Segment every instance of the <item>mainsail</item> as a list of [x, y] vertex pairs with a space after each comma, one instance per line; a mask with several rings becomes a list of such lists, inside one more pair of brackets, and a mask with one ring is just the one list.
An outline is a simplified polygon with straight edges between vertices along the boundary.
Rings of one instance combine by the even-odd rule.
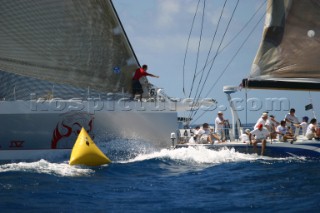
[[7, 73], [45, 81], [73, 86], [79, 88], [88, 88], [105, 92], [112, 92], [129, 91], [133, 71], [139, 66], [138, 62], [112, 4], [111, 0], [96, 0], [84, 1], [62, 0], [29, 0], [27, 1], [2, 1], [0, 5], [0, 23], [1, 27], [0, 34], [0, 70]]
[[264, 27], [263, 38], [252, 66], [251, 72], [248, 78], [243, 80], [243, 86], [248, 88], [273, 89], [287, 89], [310, 90], [320, 90], [320, 62], [319, 58], [320, 54], [320, 0], [269, 0], [268, 2], [265, 25]]

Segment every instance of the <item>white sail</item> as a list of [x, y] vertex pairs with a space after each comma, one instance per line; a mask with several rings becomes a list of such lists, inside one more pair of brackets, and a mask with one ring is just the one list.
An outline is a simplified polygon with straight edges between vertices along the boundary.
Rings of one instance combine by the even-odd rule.
[[43, 0], [30, 0], [26, 1], [2, 1], [0, 5], [0, 18], [1, 22], [0, 41], [0, 71], [20, 75], [55, 83], [69, 85], [80, 88], [89, 88], [105, 92], [129, 91], [132, 73], [138, 66], [138, 62], [110, 0], [79, 1], [65, 0], [61, 1]]

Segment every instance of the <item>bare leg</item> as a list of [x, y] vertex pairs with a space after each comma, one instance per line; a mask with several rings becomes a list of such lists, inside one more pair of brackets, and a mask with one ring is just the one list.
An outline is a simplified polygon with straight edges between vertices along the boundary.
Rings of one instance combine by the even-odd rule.
[[253, 144], [253, 149], [256, 154], [257, 152], [257, 141], [254, 141]]
[[218, 135], [214, 134], [211, 135], [217, 140], [220, 140], [220, 137]]
[[266, 145], [266, 140], [262, 140], [262, 146], [261, 151], [261, 155], [264, 155], [264, 153]]
[[221, 136], [222, 142], [225, 142], [226, 140], [226, 136], [224, 130], [222, 130], [221, 134], [222, 132]]

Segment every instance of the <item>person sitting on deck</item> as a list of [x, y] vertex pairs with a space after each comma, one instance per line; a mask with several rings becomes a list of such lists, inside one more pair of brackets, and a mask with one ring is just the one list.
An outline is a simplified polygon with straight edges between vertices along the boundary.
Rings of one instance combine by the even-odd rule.
[[189, 142], [190, 143], [197, 143], [199, 139], [199, 136], [200, 126], [196, 126], [192, 131], [192, 137], [190, 137]]
[[213, 143], [214, 142], [213, 139], [215, 139], [219, 142], [218, 143], [222, 142], [220, 141], [221, 137], [219, 134], [215, 133], [214, 128], [210, 126], [210, 131], [212, 142]]
[[278, 134], [278, 138], [280, 142], [286, 142], [287, 140], [288, 139], [292, 139], [294, 141], [297, 139], [294, 136], [289, 130], [286, 126], [286, 122], [287, 121], [283, 120], [279, 123], [281, 124], [277, 127], [276, 133]]
[[241, 142], [245, 143], [249, 143], [250, 142], [249, 137], [250, 133], [250, 129], [246, 129], [244, 133], [240, 135], [239, 140], [240, 138]]
[[291, 108], [289, 112], [285, 117], [286, 125], [291, 128], [293, 134], [295, 134], [296, 128], [299, 128], [300, 127], [299, 123], [300, 124], [298, 119], [295, 115], [295, 109], [293, 108]]
[[212, 140], [210, 132], [209, 125], [208, 123], [204, 123], [202, 126], [202, 129], [200, 129], [198, 134], [200, 135], [199, 142], [197, 142], [203, 144], [210, 143], [212, 144]]
[[307, 128], [306, 135], [306, 136], [308, 140], [312, 140], [314, 137], [316, 140], [320, 140], [320, 133], [319, 129], [320, 130], [317, 126], [317, 121], [314, 117], [313, 119], [311, 119], [310, 123]]
[[261, 124], [269, 130], [269, 126], [268, 126], [269, 124], [267, 123], [268, 119], [268, 113], [264, 112], [263, 114], [262, 112], [262, 115], [257, 121], [254, 127], [255, 130], [257, 128], [259, 124]]
[[265, 124], [268, 129], [268, 130], [270, 133], [270, 137], [271, 139], [275, 139], [277, 135], [276, 130], [276, 129], [279, 125], [280, 124], [279, 122], [275, 120], [275, 116], [273, 115], [270, 115], [268, 120], [267, 118], [266, 124]]
[[[269, 133], [267, 129], [263, 127], [263, 124], [258, 124], [257, 128], [251, 131], [249, 137], [250, 144], [253, 144], [253, 148], [256, 153], [257, 151], [257, 143], [262, 143], [261, 151], [261, 155], [264, 155], [264, 153], [266, 145], [266, 140], [269, 135]], [[254, 136], [254, 140], [252, 142], [252, 136]]]

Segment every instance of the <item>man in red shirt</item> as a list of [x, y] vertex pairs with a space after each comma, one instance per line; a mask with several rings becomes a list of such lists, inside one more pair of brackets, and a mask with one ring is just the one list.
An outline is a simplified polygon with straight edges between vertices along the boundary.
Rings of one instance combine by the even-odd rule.
[[147, 65], [143, 65], [142, 68], [138, 68], [135, 72], [135, 73], [132, 79], [132, 100], [135, 96], [135, 94], [140, 94], [140, 101], [142, 101], [142, 99], [143, 89], [141, 84], [139, 80], [140, 80], [141, 77], [145, 76], [149, 76], [157, 78], [159, 78], [159, 76], [154, 75], [147, 72], [148, 66]]

